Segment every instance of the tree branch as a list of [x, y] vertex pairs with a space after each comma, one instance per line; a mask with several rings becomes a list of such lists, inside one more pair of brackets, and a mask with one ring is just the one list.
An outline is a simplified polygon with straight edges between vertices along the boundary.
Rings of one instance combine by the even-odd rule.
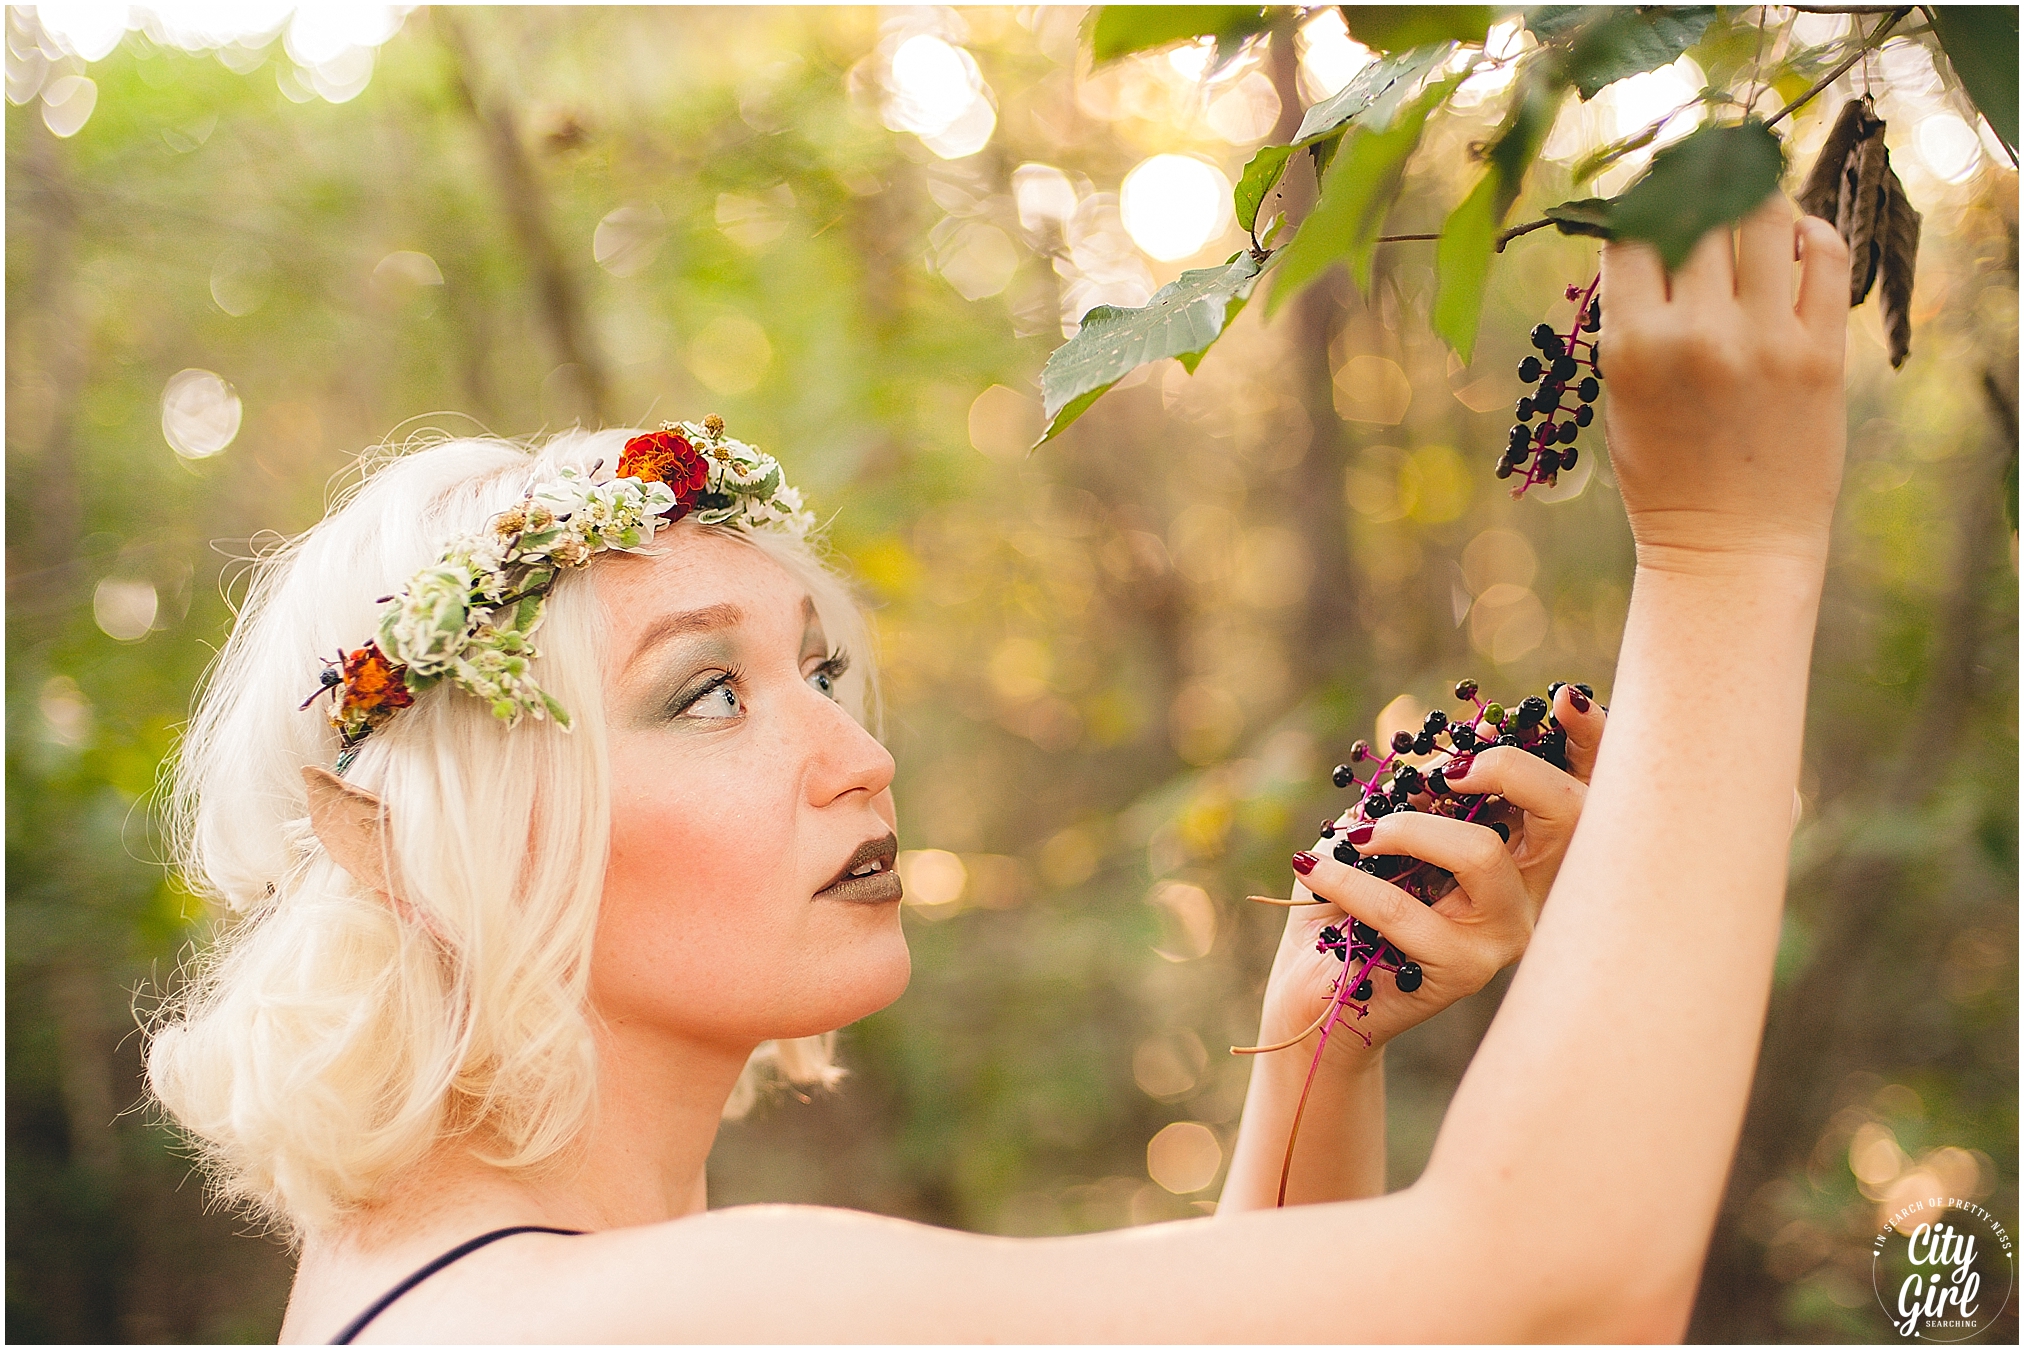
[[1901, 7], [1891, 11], [1888, 18], [1878, 26], [1856, 50], [1807, 90], [1787, 104], [1765, 122], [1765, 127], [1770, 128], [1810, 101], [1882, 42], [1892, 28], [1911, 11], [1911, 7]]

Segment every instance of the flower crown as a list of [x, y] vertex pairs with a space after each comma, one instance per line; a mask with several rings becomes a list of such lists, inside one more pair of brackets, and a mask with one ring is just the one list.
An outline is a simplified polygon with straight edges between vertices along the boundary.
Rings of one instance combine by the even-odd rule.
[[487, 701], [498, 719], [512, 726], [524, 714], [569, 728], [569, 713], [531, 678], [532, 636], [542, 621], [546, 593], [565, 569], [585, 566], [598, 552], [644, 550], [661, 527], [691, 516], [701, 524], [780, 531], [802, 539], [815, 523], [772, 455], [724, 435], [724, 420], [712, 414], [700, 423], [670, 422], [626, 442], [614, 479], [593, 483], [590, 472], [563, 467], [556, 478], [531, 488], [521, 503], [493, 517], [483, 531], [454, 538], [438, 561], [415, 574], [400, 593], [385, 598], [376, 639], [325, 664], [318, 689], [301, 707], [328, 693], [334, 698], [329, 717], [342, 738], [337, 772], [347, 769], [361, 743], [422, 691], [445, 679]]

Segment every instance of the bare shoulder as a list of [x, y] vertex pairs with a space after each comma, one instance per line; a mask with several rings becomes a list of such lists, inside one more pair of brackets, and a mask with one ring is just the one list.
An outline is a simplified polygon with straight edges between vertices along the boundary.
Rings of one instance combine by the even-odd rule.
[[[1008, 1238], [969, 1234], [851, 1211], [779, 1205], [740, 1207], [662, 1224], [498, 1246], [443, 1274], [388, 1311], [363, 1340], [548, 1342], [1097, 1341], [1504, 1339], [1517, 1309], [1480, 1282], [1463, 1298], [1457, 1284], [1483, 1274], [1456, 1260], [1452, 1236], [1427, 1230], [1429, 1207], [1406, 1192], [1376, 1200], [1061, 1238]], [[1314, 1298], [1315, 1289], [1363, 1286], [1387, 1291], [1348, 1327], [1333, 1314], [1343, 1300]], [[1374, 1239], [1343, 1251], [1343, 1233], [1362, 1230]]]

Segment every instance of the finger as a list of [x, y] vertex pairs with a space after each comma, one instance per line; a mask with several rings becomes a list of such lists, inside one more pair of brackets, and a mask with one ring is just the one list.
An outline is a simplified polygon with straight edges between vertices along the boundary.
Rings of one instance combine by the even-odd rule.
[[1620, 324], [1624, 317], [1654, 309], [1664, 304], [1668, 295], [1662, 259], [1654, 247], [1645, 242], [1612, 240], [1601, 251], [1601, 291], [1607, 298], [1610, 318]]
[[1730, 230], [1724, 226], [1706, 232], [1694, 246], [1672, 278], [1671, 292], [1674, 302], [1685, 301], [1698, 305], [1733, 301], [1735, 294], [1734, 246]]
[[[1362, 855], [1403, 854], [1424, 861], [1451, 872], [1473, 906], [1487, 917], [1529, 918], [1534, 913], [1529, 891], [1502, 837], [1484, 825], [1425, 813], [1413, 812], [1388, 815], [1372, 826], [1369, 838], [1359, 841], [1360, 830], [1351, 832], [1351, 841]], [[1558, 770], [1535, 760], [1541, 767], [1566, 779]], [[1520, 758], [1534, 758], [1517, 751]]]
[[1824, 338], [1845, 332], [1848, 309], [1850, 257], [1848, 247], [1834, 226], [1819, 217], [1805, 216], [1798, 225], [1801, 260], [1801, 276], [1797, 309], [1802, 324], [1817, 336]]
[[1606, 710], [1587, 691], [1568, 683], [1555, 692], [1553, 715], [1567, 734], [1566, 753], [1569, 773], [1584, 785], [1590, 780], [1607, 718]]
[[1736, 294], [1741, 304], [1766, 319], [1783, 318], [1793, 312], [1793, 269], [1795, 234], [1795, 207], [1782, 191], [1775, 191], [1739, 223], [1736, 253]]
[[1570, 829], [1580, 816], [1586, 788], [1571, 774], [1518, 747], [1502, 746], [1455, 760], [1442, 774], [1449, 787], [1471, 794], [1495, 794], [1549, 827]]
[[1314, 894], [1329, 900], [1346, 913], [1384, 934], [1386, 939], [1424, 963], [1450, 960], [1462, 946], [1461, 929], [1453, 920], [1430, 909], [1401, 889], [1328, 857], [1316, 858], [1301, 882]]

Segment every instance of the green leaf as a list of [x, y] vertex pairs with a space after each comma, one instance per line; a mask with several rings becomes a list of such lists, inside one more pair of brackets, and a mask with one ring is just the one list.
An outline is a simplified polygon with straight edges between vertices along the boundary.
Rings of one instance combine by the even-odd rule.
[[1432, 327], [1465, 363], [1470, 359], [1480, 320], [1480, 314], [1501, 213], [1495, 200], [1499, 194], [1499, 175], [1494, 169], [1486, 173], [1445, 222], [1436, 249], [1437, 288], [1432, 310]]
[[1607, 206], [1607, 224], [1621, 238], [1646, 240], [1656, 245], [1669, 271], [1677, 269], [1707, 231], [1739, 220], [1778, 188], [1784, 169], [1784, 149], [1761, 121], [1753, 119], [1739, 125], [1705, 126], [1656, 153], [1647, 172]]
[[1609, 238], [1614, 237], [1614, 231], [1609, 218], [1610, 200], [1596, 198], [1586, 198], [1559, 203], [1544, 208], [1541, 215], [1553, 221], [1561, 234]]
[[1419, 144], [1429, 115], [1453, 90], [1460, 76], [1431, 86], [1387, 126], [1354, 126], [1344, 137], [1322, 186], [1321, 197], [1283, 254], [1268, 302], [1268, 315], [1339, 261], [1347, 261], [1359, 286], [1368, 294], [1375, 241], [1394, 201], [1410, 157]]
[[1933, 24], [1946, 55], [1974, 103], [2014, 156], [2018, 146], [2018, 8], [2013, 5], [1955, 5], [1929, 7]]
[[1263, 267], [1248, 251], [1226, 266], [1187, 271], [1156, 293], [1144, 308], [1132, 309], [1098, 305], [1084, 316], [1079, 334], [1052, 354], [1041, 376], [1043, 407], [1050, 422], [1040, 444], [1059, 434], [1120, 379], [1143, 364], [1171, 357], [1198, 357], [1217, 340], [1248, 297]]
[[1246, 165], [1234, 192], [1235, 213], [1240, 227], [1249, 232], [1255, 230], [1258, 213], [1264, 201], [1281, 178], [1295, 147], [1289, 146], [1266, 146], [1260, 149]]
[[1601, 7], [1588, 11], [1593, 17], [1579, 26], [1568, 43], [1566, 74], [1585, 101], [1616, 80], [1667, 66], [1703, 36], [1716, 15], [1714, 6], [1653, 7], [1629, 8]]
[[1552, 63], [1540, 62], [1529, 67], [1499, 133], [1487, 152], [1485, 175], [1444, 224], [1436, 250], [1436, 293], [1432, 315], [1435, 330], [1465, 362], [1472, 356], [1492, 254], [1497, 250], [1497, 233], [1523, 186], [1524, 179], [1557, 115], [1566, 87], [1563, 76]]
[[1110, 5], [1093, 8], [1085, 21], [1084, 35], [1096, 65], [1136, 52], [1150, 50], [1206, 36], [1216, 38], [1219, 65], [1228, 60], [1245, 38], [1264, 31], [1269, 25], [1269, 11], [1257, 6], [1197, 6]]
[[1314, 145], [1382, 105], [1394, 108], [1403, 102], [1414, 82], [1448, 55], [1448, 44], [1440, 43], [1369, 63], [1338, 93], [1308, 109], [1293, 141], [1294, 147]]
[[1524, 11], [1524, 21], [1528, 30], [1542, 43], [1551, 42], [1572, 32], [1595, 15], [1596, 7], [1586, 5], [1533, 6]]
[[1338, 6], [1346, 25], [1353, 38], [1376, 51], [1394, 51], [1447, 41], [1482, 44], [1495, 14], [1492, 5], [1444, 5], [1400, 6], [1356, 4]]

